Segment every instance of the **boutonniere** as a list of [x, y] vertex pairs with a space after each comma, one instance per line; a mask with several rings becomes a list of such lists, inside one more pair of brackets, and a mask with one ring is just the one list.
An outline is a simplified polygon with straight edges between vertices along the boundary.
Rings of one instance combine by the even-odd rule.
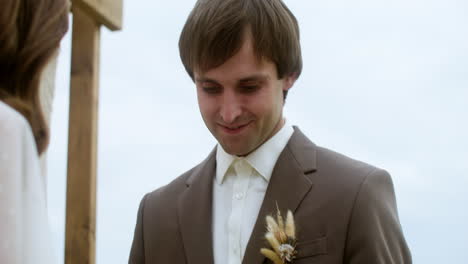
[[277, 220], [275, 221], [274, 217], [269, 215], [266, 217], [267, 231], [265, 237], [272, 249], [263, 248], [260, 250], [263, 255], [269, 259], [275, 264], [285, 264], [292, 263], [293, 259], [295, 258], [297, 253], [296, 248], [297, 243], [296, 234], [296, 229], [292, 212], [289, 209], [286, 216], [286, 219], [283, 218], [279, 209], [277, 205], [277, 214], [276, 216]]

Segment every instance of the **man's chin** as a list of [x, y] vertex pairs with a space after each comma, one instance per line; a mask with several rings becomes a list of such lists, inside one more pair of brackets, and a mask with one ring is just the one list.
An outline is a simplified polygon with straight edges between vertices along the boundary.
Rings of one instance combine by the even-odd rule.
[[227, 144], [221, 144], [225, 152], [231, 155], [240, 156], [246, 156], [251, 152], [253, 152], [246, 146], [234, 146]]

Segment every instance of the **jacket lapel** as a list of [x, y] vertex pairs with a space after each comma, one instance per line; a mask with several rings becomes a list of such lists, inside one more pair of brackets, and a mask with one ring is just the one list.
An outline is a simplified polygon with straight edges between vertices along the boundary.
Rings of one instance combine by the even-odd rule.
[[291, 210], [294, 213], [307, 193], [308, 193], [313, 185], [311, 179], [306, 176], [306, 174], [314, 172], [316, 168], [316, 156], [315, 145], [311, 142], [302, 134], [298, 128], [294, 127], [295, 131], [287, 145], [279, 157], [273, 172], [255, 225], [247, 246], [242, 264], [263, 263], [265, 258], [260, 254], [260, 249], [267, 246], [264, 237], [266, 231], [266, 227], [265, 219], [268, 214], [272, 215], [276, 213], [276, 203], [284, 216], [287, 210]]
[[186, 182], [187, 188], [181, 196], [179, 200], [178, 208], [179, 222], [181, 229], [182, 238], [186, 255], [187, 264], [196, 264], [200, 263], [207, 264], [213, 264], [212, 219], [212, 187], [216, 164], [215, 153], [214, 149], [206, 160], [199, 165], [193, 172]]

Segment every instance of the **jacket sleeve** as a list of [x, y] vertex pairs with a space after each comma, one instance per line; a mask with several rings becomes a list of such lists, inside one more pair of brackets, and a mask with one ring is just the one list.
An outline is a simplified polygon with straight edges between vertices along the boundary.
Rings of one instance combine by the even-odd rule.
[[380, 264], [412, 264], [411, 255], [403, 234], [401, 226], [399, 221], [393, 184], [390, 176], [385, 170], [375, 169], [363, 181], [355, 200], [348, 227], [347, 238], [345, 250], [345, 259], [344, 263], [355, 264], [369, 263]]
[[147, 197], [147, 195], [145, 195], [140, 203], [140, 204], [137, 217], [136, 227], [135, 228], [133, 241], [130, 253], [129, 260], [128, 264], [143, 264], [145, 263], [144, 236], [143, 218], [145, 201]]

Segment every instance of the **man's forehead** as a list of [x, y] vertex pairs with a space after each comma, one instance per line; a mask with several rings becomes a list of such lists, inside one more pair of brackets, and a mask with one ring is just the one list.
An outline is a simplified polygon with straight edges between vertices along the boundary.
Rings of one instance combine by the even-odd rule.
[[265, 80], [272, 78], [276, 75], [276, 67], [274, 63], [267, 59], [256, 55], [251, 45], [247, 44], [242, 46], [242, 48], [232, 56], [217, 66], [215, 66], [205, 70], [198, 68], [194, 71], [194, 76], [197, 81], [203, 81], [212, 80], [221, 81], [221, 80], [241, 82], [242, 81]]
[[255, 49], [255, 45], [251, 31], [249, 27], [246, 27], [243, 31], [242, 38], [239, 47], [232, 52], [228, 57], [217, 57], [218, 54], [212, 53], [205, 54], [203, 59], [198, 61], [198, 65], [194, 65], [194, 69], [193, 70], [194, 74], [202, 75], [206, 75], [212, 71], [218, 68], [229, 67], [238, 67], [240, 66], [245, 67], [246, 65], [250, 68], [254, 68], [259, 69], [266, 63], [272, 62], [271, 60], [265, 57], [259, 51]]

